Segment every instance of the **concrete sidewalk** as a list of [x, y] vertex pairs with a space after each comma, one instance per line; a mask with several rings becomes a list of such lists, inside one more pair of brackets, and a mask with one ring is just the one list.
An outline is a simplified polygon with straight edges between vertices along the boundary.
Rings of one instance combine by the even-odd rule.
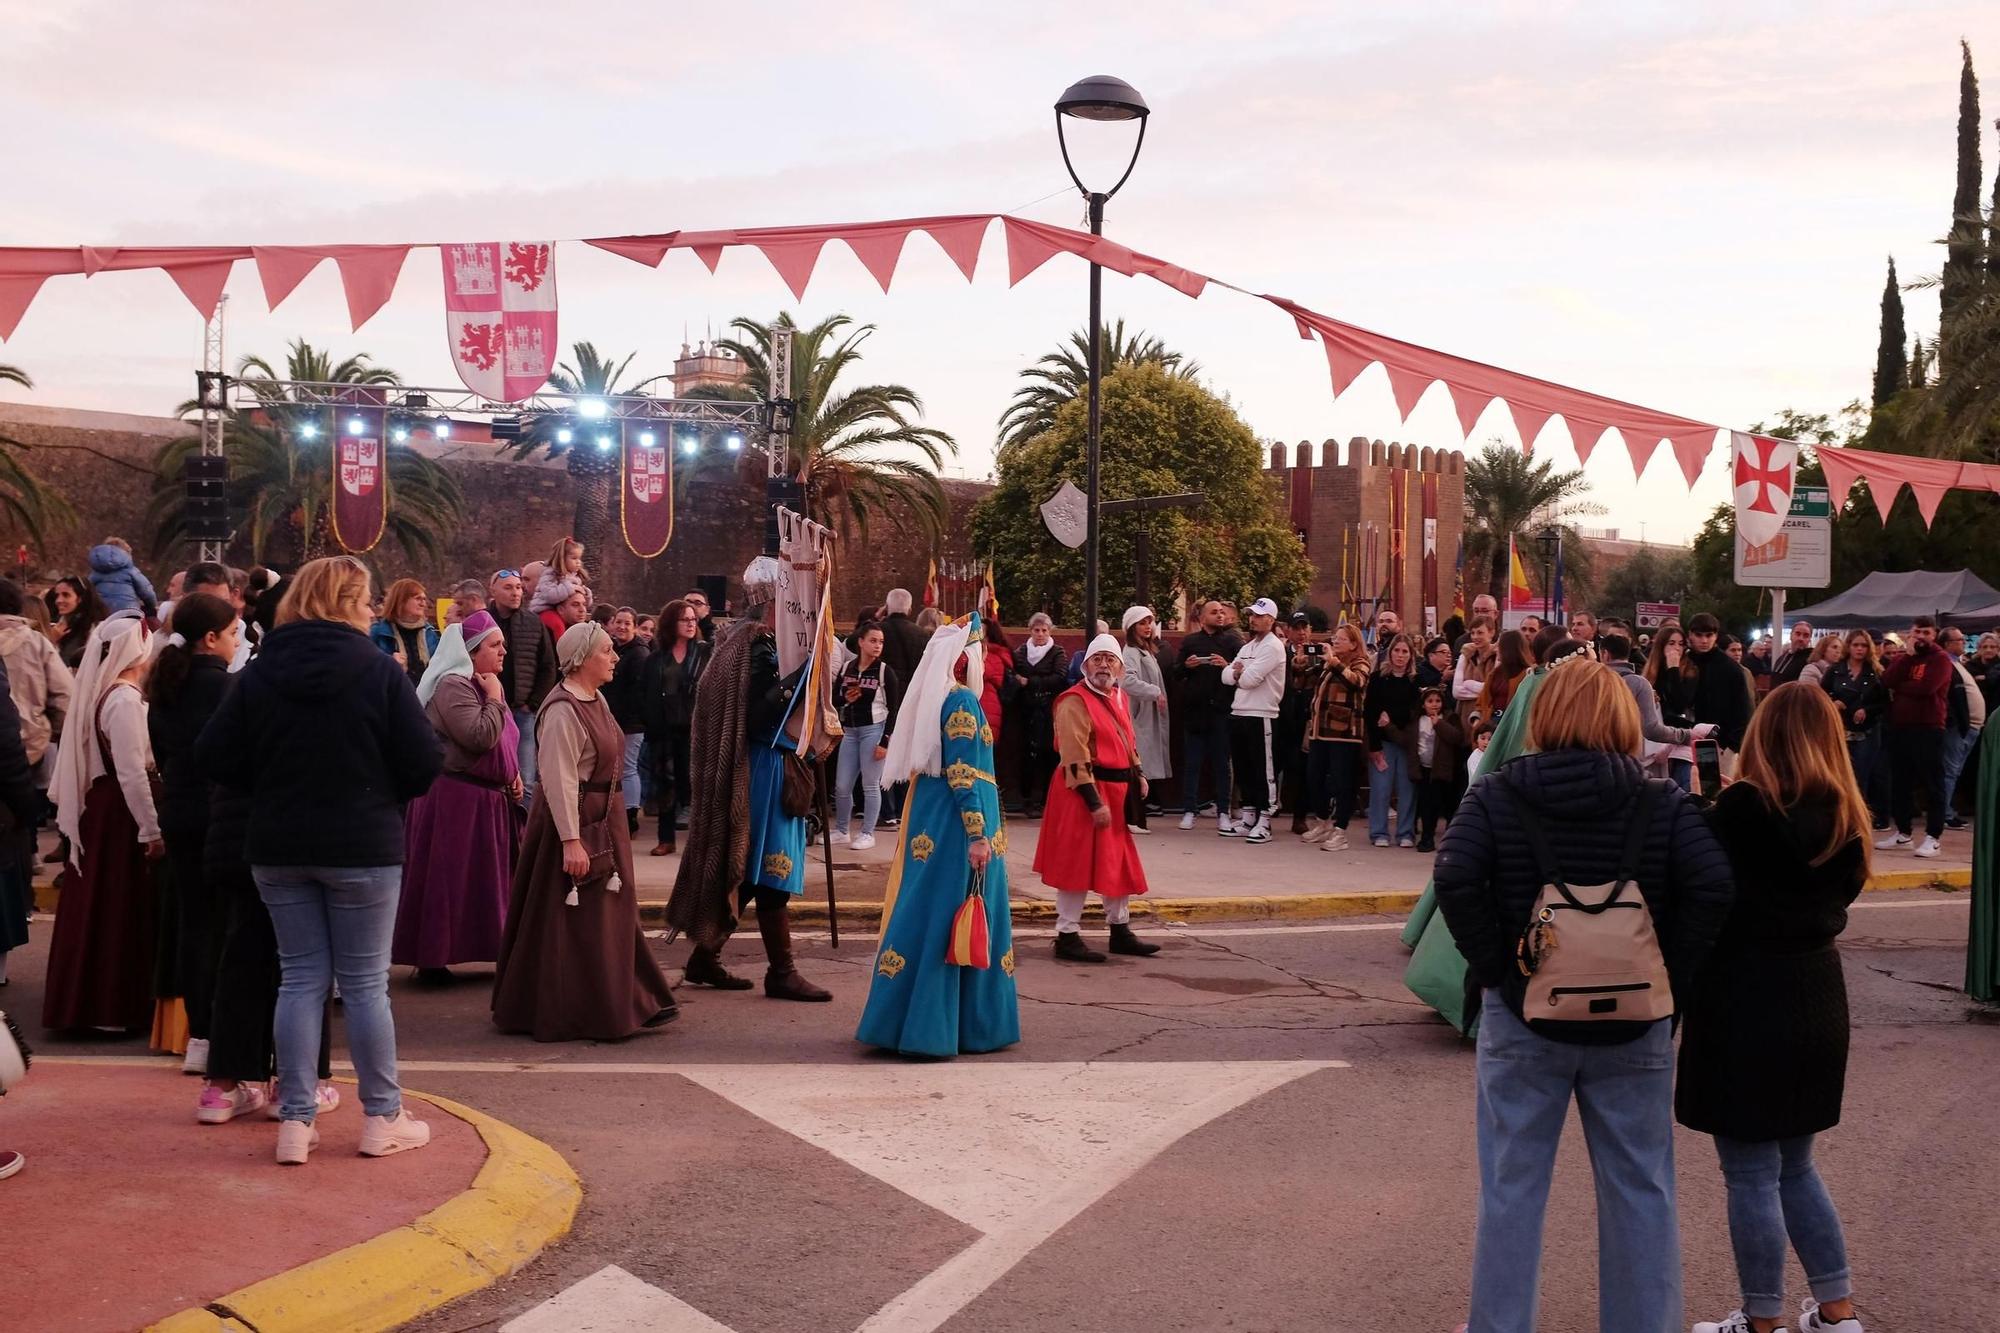
[[0, 1144], [26, 1154], [26, 1169], [0, 1184], [0, 1213], [18, 1261], [5, 1304], [5, 1327], [60, 1333], [104, 1333], [152, 1328], [172, 1333], [301, 1329], [386, 1330], [510, 1274], [566, 1231], [581, 1196], [575, 1177], [552, 1150], [476, 1112], [411, 1096], [410, 1110], [430, 1125], [433, 1140], [423, 1150], [380, 1160], [357, 1155], [363, 1113], [350, 1082], [336, 1111], [319, 1119], [321, 1144], [304, 1167], [280, 1168], [272, 1160], [277, 1125], [260, 1114], [218, 1126], [197, 1125], [192, 1114], [199, 1083], [159, 1057], [105, 1057], [36, 1060], [27, 1078], [0, 1103]]

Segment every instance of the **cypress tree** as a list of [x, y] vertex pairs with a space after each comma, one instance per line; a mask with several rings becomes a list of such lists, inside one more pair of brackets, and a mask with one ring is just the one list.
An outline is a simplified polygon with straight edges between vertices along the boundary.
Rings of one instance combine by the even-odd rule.
[[1941, 292], [1941, 341], [1949, 341], [1957, 312], [1970, 293], [1981, 257], [1983, 228], [1978, 221], [1981, 185], [1979, 91], [1968, 42], [1961, 40], [1962, 64], [1957, 139], [1957, 177]]
[[1913, 342], [1908, 375], [1909, 387], [1920, 389], [1926, 387], [1927, 365], [1922, 341], [1919, 337]]
[[1906, 335], [1903, 309], [1893, 257], [1889, 257], [1887, 278], [1881, 301], [1880, 328], [1877, 365], [1874, 379], [1873, 404], [1878, 407], [1887, 402], [1906, 386], [1910, 367], [1904, 360], [1902, 348]]
[[[1992, 201], [1992, 212], [1989, 218], [1989, 227], [1986, 238], [1987, 250], [1986, 264], [1989, 275], [2000, 278], [2000, 167], [1996, 167]], [[2000, 131], [2000, 119], [1995, 120], [1995, 128]]]

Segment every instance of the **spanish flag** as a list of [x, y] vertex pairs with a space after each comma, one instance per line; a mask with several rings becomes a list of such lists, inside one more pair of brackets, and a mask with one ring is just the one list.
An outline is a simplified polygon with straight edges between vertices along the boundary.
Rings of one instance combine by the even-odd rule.
[[939, 586], [937, 562], [934, 555], [929, 562], [927, 577], [923, 592], [922, 605], [926, 607], [937, 607], [939, 603]]
[[1537, 607], [1539, 601], [1532, 596], [1526, 571], [1512, 536], [1509, 537], [1510, 583], [1508, 604], [1511, 609], [1531, 610]]

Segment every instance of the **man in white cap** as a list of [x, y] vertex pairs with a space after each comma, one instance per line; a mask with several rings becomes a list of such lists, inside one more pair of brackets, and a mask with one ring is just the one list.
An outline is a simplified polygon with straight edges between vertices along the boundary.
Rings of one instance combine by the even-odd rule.
[[1236, 688], [1231, 710], [1232, 763], [1240, 807], [1238, 823], [1221, 827], [1222, 837], [1241, 836], [1253, 844], [1268, 843], [1271, 837], [1269, 818], [1278, 806], [1278, 772], [1271, 744], [1286, 679], [1287, 655], [1284, 645], [1272, 632], [1279, 609], [1270, 598], [1259, 598], [1247, 609], [1252, 634], [1223, 673], [1223, 682]]
[[1136, 785], [1142, 799], [1148, 787], [1139, 767], [1138, 743], [1120, 683], [1125, 664], [1120, 643], [1108, 633], [1101, 633], [1083, 650], [1083, 679], [1056, 698], [1054, 726], [1060, 765], [1051, 782], [1033, 868], [1057, 893], [1058, 922], [1053, 954], [1060, 960], [1101, 963], [1107, 956], [1085, 945], [1079, 931], [1087, 893], [1096, 892], [1103, 899], [1111, 952], [1142, 957], [1157, 953], [1160, 946], [1140, 940], [1129, 927], [1129, 897], [1147, 892], [1144, 870], [1123, 816], [1127, 788]]
[[[1137, 738], [1139, 768], [1150, 786], [1171, 778], [1169, 706], [1163, 671], [1159, 660], [1157, 621], [1150, 607], [1133, 605], [1122, 616], [1124, 673], [1121, 683]], [[1137, 789], [1129, 789], [1125, 819], [1135, 834], [1150, 834], [1146, 821], [1147, 813], [1158, 813], [1150, 796], [1135, 799]]]

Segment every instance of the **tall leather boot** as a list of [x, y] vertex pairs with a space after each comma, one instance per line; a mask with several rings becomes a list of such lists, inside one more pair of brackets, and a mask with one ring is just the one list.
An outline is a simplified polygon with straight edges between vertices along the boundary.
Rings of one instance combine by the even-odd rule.
[[758, 923], [769, 961], [769, 968], [764, 984], [765, 994], [770, 998], [807, 1002], [826, 1002], [832, 999], [831, 993], [803, 979], [794, 966], [788, 907], [782, 906], [768, 907], [760, 904], [757, 909]]
[[689, 984], [703, 985], [722, 990], [750, 990], [754, 983], [748, 979], [731, 974], [722, 967], [718, 952], [701, 946], [694, 946], [685, 967], [684, 978]]

